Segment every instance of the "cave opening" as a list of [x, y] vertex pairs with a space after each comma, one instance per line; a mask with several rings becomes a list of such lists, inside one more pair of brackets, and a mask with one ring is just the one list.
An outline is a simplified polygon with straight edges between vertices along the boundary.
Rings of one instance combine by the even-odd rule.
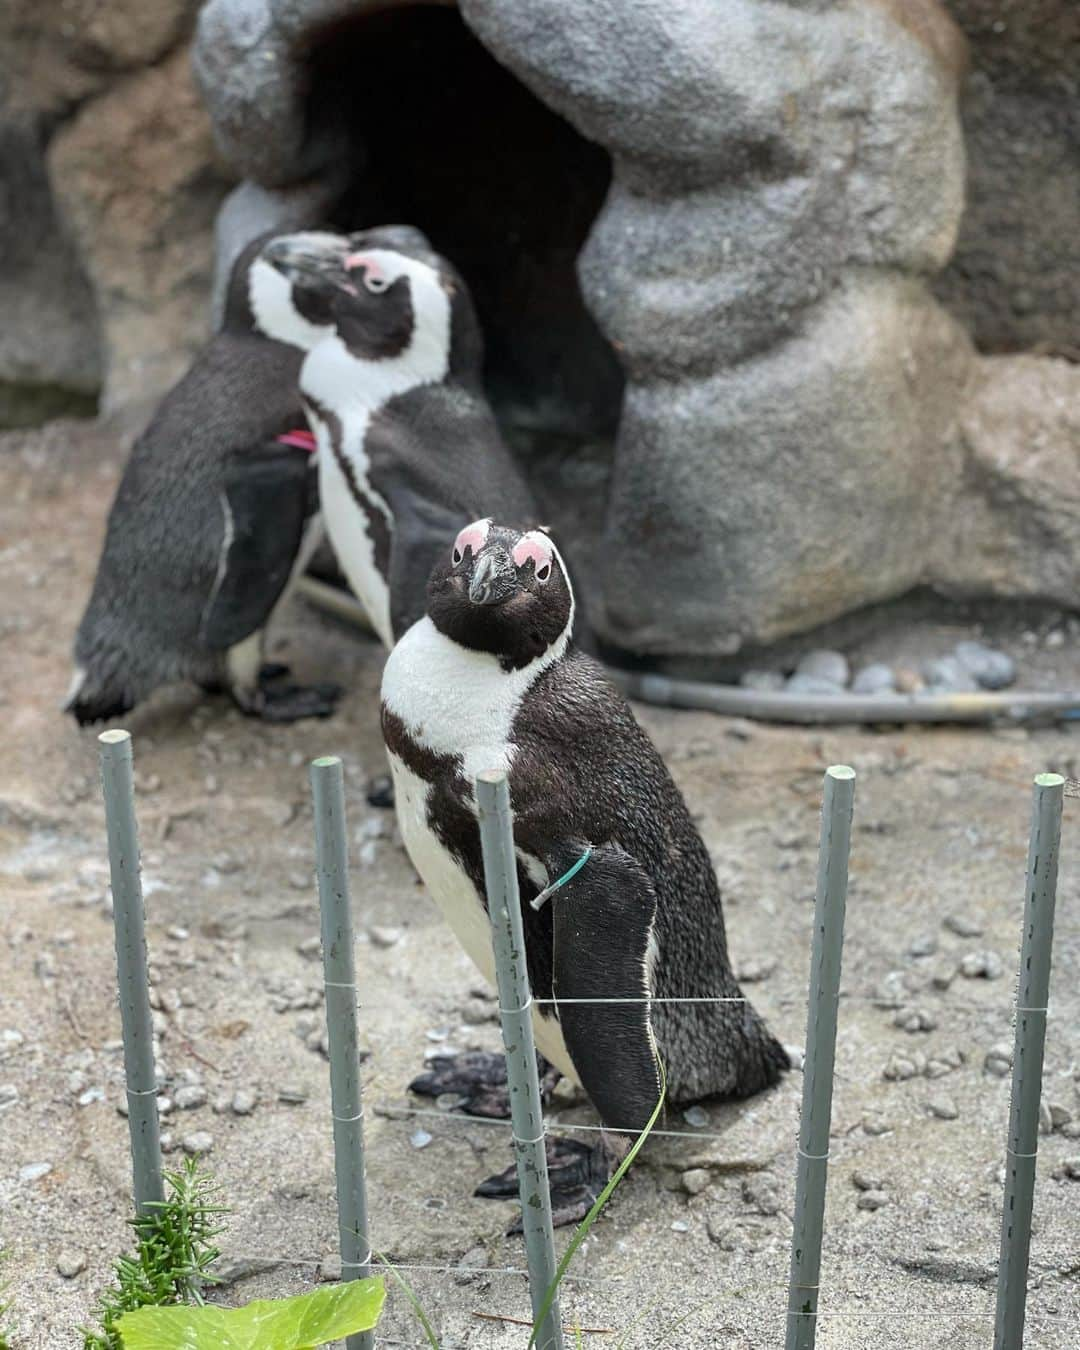
[[308, 133], [313, 138], [346, 130], [350, 186], [335, 213], [336, 226], [354, 229], [377, 223], [407, 223], [419, 227], [462, 273], [472, 293], [484, 332], [486, 385], [504, 432], [519, 448], [536, 453], [614, 437], [624, 380], [616, 357], [584, 306], [574, 263], [604, 199], [612, 175], [609, 156], [541, 102], [482, 46], [452, 5], [417, 4], [371, 12], [321, 31], [309, 53]]

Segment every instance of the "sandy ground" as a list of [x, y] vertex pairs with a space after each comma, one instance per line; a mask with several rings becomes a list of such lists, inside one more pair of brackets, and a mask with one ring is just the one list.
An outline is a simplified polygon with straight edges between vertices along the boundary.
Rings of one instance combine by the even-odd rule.
[[[211, 1165], [233, 1210], [223, 1245], [228, 1300], [304, 1290], [336, 1250], [327, 1066], [318, 1046], [322, 1014], [306, 761], [329, 751], [346, 758], [362, 1002], [371, 1212], [375, 1245], [403, 1266], [447, 1347], [524, 1347], [523, 1327], [479, 1315], [525, 1316], [522, 1242], [503, 1236], [511, 1207], [472, 1198], [474, 1185], [509, 1160], [503, 1129], [448, 1115], [410, 1117], [406, 1083], [432, 1048], [497, 1045], [492, 1003], [415, 879], [388, 817], [365, 804], [364, 782], [383, 765], [376, 716], [381, 650], [295, 603], [280, 628], [276, 653], [304, 675], [337, 678], [351, 691], [331, 722], [264, 727], [191, 690], [170, 690], [126, 720], [135, 738], [149, 942], [171, 1099], [208, 1100], [164, 1119], [173, 1146], [208, 1131]], [[985, 1069], [987, 1052], [1009, 1039], [1032, 773], [1051, 767], [1076, 772], [1080, 741], [1072, 729], [795, 731], [647, 709], [640, 712], [697, 815], [724, 887], [733, 954], [752, 995], [786, 1043], [803, 1037], [821, 770], [843, 760], [859, 771], [835, 1097], [819, 1345], [828, 1350], [989, 1345], [1009, 1080]], [[0, 811], [0, 1219], [17, 1347], [70, 1347], [124, 1240], [130, 1200], [106, 863], [93, 731], [80, 732], [56, 711], [69, 677], [68, 646], [91, 580], [119, 451], [107, 428], [57, 426], [0, 439], [0, 703], [5, 725]], [[776, 1347], [782, 1344], [800, 1076], [794, 1073], [772, 1094], [735, 1108], [711, 1105], [698, 1139], [656, 1140], [580, 1253], [562, 1305], [567, 1322], [619, 1331], [585, 1343], [631, 1347]], [[1080, 854], [1072, 802], [1067, 807], [1044, 1095], [1058, 1127], [1041, 1137], [1027, 1345], [1049, 1350], [1080, 1345], [1080, 1186], [1064, 1165], [1080, 1156]], [[423, 1337], [402, 1296], [392, 1293], [381, 1345], [422, 1345]], [[1078, 647], [1070, 635], [1040, 666], [1075, 673]], [[988, 952], [991, 978], [957, 975], [961, 959]], [[694, 1167], [708, 1170], [708, 1186], [691, 1196], [680, 1178]], [[862, 1208], [856, 1179], [884, 1195], [880, 1209]], [[71, 1279], [57, 1273], [61, 1254], [86, 1267]], [[237, 1091], [257, 1099], [249, 1115], [230, 1109]], [[558, 1105], [558, 1115], [588, 1122], [588, 1108]], [[906, 1031], [881, 995], [903, 1003]]]

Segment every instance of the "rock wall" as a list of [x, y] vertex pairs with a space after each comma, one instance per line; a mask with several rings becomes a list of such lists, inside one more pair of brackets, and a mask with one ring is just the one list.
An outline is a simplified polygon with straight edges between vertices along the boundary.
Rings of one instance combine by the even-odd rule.
[[[564, 308], [570, 372], [599, 371], [604, 396], [575, 434], [592, 441], [621, 407], [595, 585], [598, 617], [610, 642], [648, 658], [721, 658], [926, 582], [951, 593], [1046, 597], [1071, 606], [1080, 590], [1078, 367], [1080, 348], [1080, 238], [1074, 224], [1080, 185], [1080, 8], [1069, 0], [614, 0], [460, 0], [463, 20], [500, 65], [611, 158], [611, 186], [576, 262], [581, 292], [610, 349]], [[314, 49], [341, 41], [358, 18], [406, 15], [410, 0], [209, 0], [199, 11], [194, 64], [210, 117], [197, 100], [187, 58], [199, 0], [10, 0], [0, 10], [0, 306], [16, 319], [0, 333], [0, 423], [153, 400], [175, 378], [207, 331], [215, 214], [218, 274], [257, 229], [303, 223], [349, 186], [353, 210], [379, 212], [386, 193], [368, 192], [381, 121], [349, 125], [335, 85], [320, 89]], [[526, 385], [538, 359], [556, 371], [531, 430], [573, 439], [578, 399], [556, 397], [564, 374], [541, 348], [510, 355]], [[544, 324], [545, 277], [534, 261], [523, 323]]]
[[206, 332], [214, 215], [231, 180], [214, 156], [208, 117], [193, 89], [187, 47], [200, 0], [8, 0], [0, 10], [0, 304], [8, 320], [0, 337], [0, 425], [16, 425], [63, 413], [117, 408], [154, 401], [185, 367]]
[[1080, 359], [1080, 231], [1077, 226], [1080, 197], [1080, 5], [1074, 0], [945, 0], [948, 8], [965, 32], [971, 52], [971, 70], [963, 92], [961, 114], [968, 150], [967, 204], [953, 261], [935, 284], [936, 292], [969, 330], [981, 351], [1002, 352], [1036, 348]]

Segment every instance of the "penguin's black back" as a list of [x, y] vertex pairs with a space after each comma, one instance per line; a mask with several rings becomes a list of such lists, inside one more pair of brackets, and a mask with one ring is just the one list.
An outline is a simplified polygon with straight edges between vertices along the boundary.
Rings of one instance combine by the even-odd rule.
[[199, 650], [199, 626], [217, 575], [225, 529], [220, 499], [226, 472], [234, 457], [263, 447], [284, 431], [306, 425], [296, 389], [302, 353], [264, 337], [222, 332], [208, 343], [181, 381], [170, 391], [134, 447], [110, 511], [102, 555], [91, 596], [76, 637], [75, 660], [89, 671], [89, 687], [123, 684], [133, 702], [158, 683], [169, 679], [214, 677], [220, 656]]
[[[657, 899], [653, 993], [662, 998], [717, 996], [737, 999], [741, 994], [729, 965], [720, 894], [709, 853], [666, 766], [627, 704], [595, 660], [572, 647], [533, 682], [516, 715], [511, 736], [515, 747], [510, 779], [518, 843], [560, 842], [577, 838], [595, 845], [614, 843], [635, 859], [651, 880]], [[692, 1100], [714, 1094], [747, 1096], [774, 1082], [789, 1061], [747, 1002], [714, 1005], [653, 1005], [653, 1026], [673, 1101]], [[557, 892], [548, 903], [559, 904]]]

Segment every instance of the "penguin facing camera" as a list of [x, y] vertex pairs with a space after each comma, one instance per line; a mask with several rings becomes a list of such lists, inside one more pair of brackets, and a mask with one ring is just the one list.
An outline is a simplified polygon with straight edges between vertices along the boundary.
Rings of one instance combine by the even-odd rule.
[[[729, 962], [721, 899], [708, 851], [661, 757], [597, 662], [571, 644], [575, 597], [561, 558], [550, 536], [478, 519], [462, 530], [431, 572], [426, 616], [404, 635], [389, 654], [382, 681], [382, 723], [394, 784], [400, 830], [411, 859], [467, 954], [490, 981], [493, 964], [474, 791], [475, 775], [491, 768], [508, 772], [531, 987], [535, 1000], [630, 999], [634, 1002], [539, 1004], [533, 1011], [537, 1047], [556, 1068], [581, 1084], [609, 1130], [640, 1132], [660, 1099], [662, 1062], [670, 1103], [683, 1104], [711, 1096], [742, 1098], [765, 1089], [788, 1067], [787, 1055], [739, 990]], [[597, 1149], [559, 1141], [553, 1160], [556, 1217], [564, 1223], [583, 1215], [626, 1140], [615, 1133]], [[494, 1078], [484, 1056], [442, 1066], [454, 1091], [475, 1078], [480, 1099], [490, 1098]], [[508, 1173], [481, 1186], [480, 1194], [514, 1194], [514, 1176]], [[530, 902], [581, 864], [537, 911]], [[649, 1002], [653, 1000], [714, 998], [720, 1003]]]
[[384, 644], [389, 647], [424, 613], [427, 579], [435, 562], [465, 523], [487, 512], [525, 527], [539, 519], [535, 499], [499, 433], [481, 384], [482, 338], [468, 290], [450, 262], [433, 251], [423, 233], [408, 226], [384, 226], [341, 237], [311, 232], [278, 237], [267, 244], [252, 269], [252, 303], [261, 331], [308, 349], [300, 374], [301, 395], [318, 442], [319, 491], [325, 525], [344, 573]]
[[65, 707], [81, 725], [114, 717], [131, 709], [161, 684], [190, 680], [209, 690], [226, 689], [244, 712], [277, 722], [331, 714], [340, 690], [326, 682], [304, 687], [289, 682], [287, 667], [263, 665], [264, 633], [293, 576], [302, 570], [320, 537], [312, 438], [304, 420], [296, 387], [302, 353], [256, 331], [249, 296], [249, 267], [265, 241], [265, 235], [244, 249], [232, 270], [223, 325], [165, 399], [135, 445], [110, 510], [105, 540], [91, 596], [74, 640], [75, 670]]

